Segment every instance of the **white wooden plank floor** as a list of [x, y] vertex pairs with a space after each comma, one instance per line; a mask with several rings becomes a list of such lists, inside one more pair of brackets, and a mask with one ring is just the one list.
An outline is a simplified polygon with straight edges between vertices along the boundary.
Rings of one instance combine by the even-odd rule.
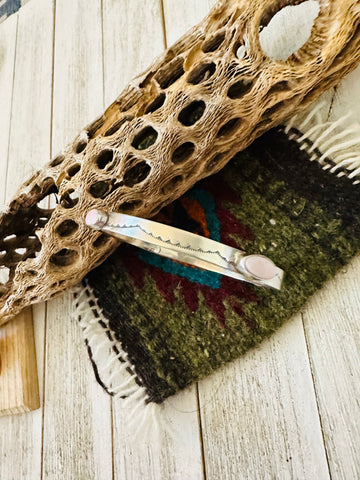
[[[307, 307], [270, 339], [244, 357], [167, 401], [163, 414], [175, 435], [164, 429], [157, 443], [131, 442], [133, 434], [128, 425], [129, 412], [105, 394], [95, 381], [78, 325], [70, 320], [70, 295], [34, 307], [37, 356], [43, 408], [33, 413], [0, 419], [0, 480], [70, 479], [129, 480], [155, 479], [295, 480], [360, 479], [360, 461], [358, 449], [360, 442], [360, 337], [359, 333], [360, 305], [360, 262], [358, 258], [312, 300]], [[37, 0], [33, 0], [0, 26], [0, 170], [1, 202], [10, 197], [21, 182], [73, 138], [79, 129], [104, 109], [117, 95], [130, 79], [148, 66], [154, 57], [206, 14], [215, 0]], [[329, 109], [334, 119], [350, 107], [360, 112], [360, 72], [359, 68], [329, 95]]]

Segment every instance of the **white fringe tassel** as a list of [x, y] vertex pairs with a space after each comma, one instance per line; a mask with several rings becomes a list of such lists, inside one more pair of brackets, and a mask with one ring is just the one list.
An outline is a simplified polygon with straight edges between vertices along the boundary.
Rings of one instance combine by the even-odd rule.
[[123, 400], [123, 408], [129, 411], [128, 422], [129, 429], [133, 432], [134, 440], [141, 434], [142, 439], [153, 437], [160, 431], [161, 415], [162, 406], [149, 401], [148, 395], [134, 371], [134, 367], [129, 360], [127, 354], [120, 343], [114, 336], [109, 326], [109, 320], [104, 316], [103, 312], [91, 287], [86, 283], [75, 286], [72, 290], [75, 305], [73, 313], [73, 317], [77, 320], [82, 328], [84, 338], [90, 350], [92, 361], [95, 363], [100, 380], [107, 391], [114, 398]]
[[323, 99], [306, 112], [294, 116], [285, 126], [285, 132], [291, 140], [296, 140], [299, 144], [301, 149], [306, 151], [310, 156], [310, 160], [319, 162], [323, 169], [335, 174], [339, 177], [346, 175], [349, 179], [353, 180], [353, 184], [360, 184], [360, 124], [354, 120], [351, 112], [334, 121], [320, 121], [324, 109], [328, 108], [328, 105]]

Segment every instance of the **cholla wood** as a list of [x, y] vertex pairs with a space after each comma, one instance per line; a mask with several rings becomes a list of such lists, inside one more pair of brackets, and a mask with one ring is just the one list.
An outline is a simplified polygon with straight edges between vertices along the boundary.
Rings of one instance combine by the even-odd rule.
[[[209, 15], [168, 50], [142, 75], [134, 80], [100, 118], [85, 128], [72, 144], [21, 187], [0, 219], [0, 264], [9, 269], [9, 280], [0, 287], [0, 324], [4, 323], [26, 306], [52, 297], [80, 281], [88, 272], [107, 258], [118, 245], [118, 241], [91, 230], [83, 222], [88, 209], [97, 208], [151, 217], [166, 204], [176, 199], [200, 179], [218, 171], [239, 151], [245, 148], [257, 137], [315, 99], [325, 90], [333, 86], [359, 63], [360, 57], [360, 3], [350, 0], [320, 1], [320, 13], [315, 22], [309, 41], [286, 61], [274, 61], [262, 52], [259, 41], [259, 32], [283, 6], [301, 2], [277, 0], [221, 0]], [[58, 195], [58, 205], [53, 209], [40, 208], [39, 203], [53, 193]]]

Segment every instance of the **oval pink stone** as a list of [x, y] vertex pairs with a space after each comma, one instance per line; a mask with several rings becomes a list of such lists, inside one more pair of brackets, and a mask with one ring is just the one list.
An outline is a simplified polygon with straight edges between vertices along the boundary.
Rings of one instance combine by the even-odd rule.
[[108, 218], [107, 215], [100, 211], [95, 209], [94, 209], [90, 211], [89, 211], [86, 217], [85, 221], [87, 225], [96, 228], [100, 229], [103, 228], [106, 223]]
[[274, 263], [268, 258], [264, 256], [258, 255], [251, 255], [244, 259], [244, 265], [246, 269], [251, 275], [260, 279], [266, 280], [270, 280], [276, 276], [278, 270]]

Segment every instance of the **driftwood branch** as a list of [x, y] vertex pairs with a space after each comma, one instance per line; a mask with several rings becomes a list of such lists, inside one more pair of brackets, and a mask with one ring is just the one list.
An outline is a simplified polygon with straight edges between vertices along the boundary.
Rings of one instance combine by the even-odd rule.
[[[165, 205], [179, 197], [197, 181], [220, 170], [237, 152], [247, 147], [256, 138], [314, 100], [325, 90], [335, 85], [360, 62], [360, 3], [353, 0], [320, 1], [320, 13], [315, 22], [310, 39], [304, 46], [285, 61], [269, 59], [260, 48], [259, 32], [284, 5], [301, 3], [297, 1], [269, 0], [227, 0], [219, 2], [206, 18], [168, 50], [142, 75], [134, 80], [100, 118], [84, 129], [72, 144], [21, 187], [0, 219], [0, 264], [10, 270], [9, 280], [0, 287], [0, 324], [5, 322], [29, 304], [48, 299], [80, 281], [88, 272], [107, 258], [118, 245], [117, 241], [86, 228], [84, 216], [93, 207], [147, 217], [153, 216]], [[42, 210], [37, 204], [52, 193], [57, 193], [60, 201], [54, 210]], [[243, 45], [241, 59], [236, 54]]]

